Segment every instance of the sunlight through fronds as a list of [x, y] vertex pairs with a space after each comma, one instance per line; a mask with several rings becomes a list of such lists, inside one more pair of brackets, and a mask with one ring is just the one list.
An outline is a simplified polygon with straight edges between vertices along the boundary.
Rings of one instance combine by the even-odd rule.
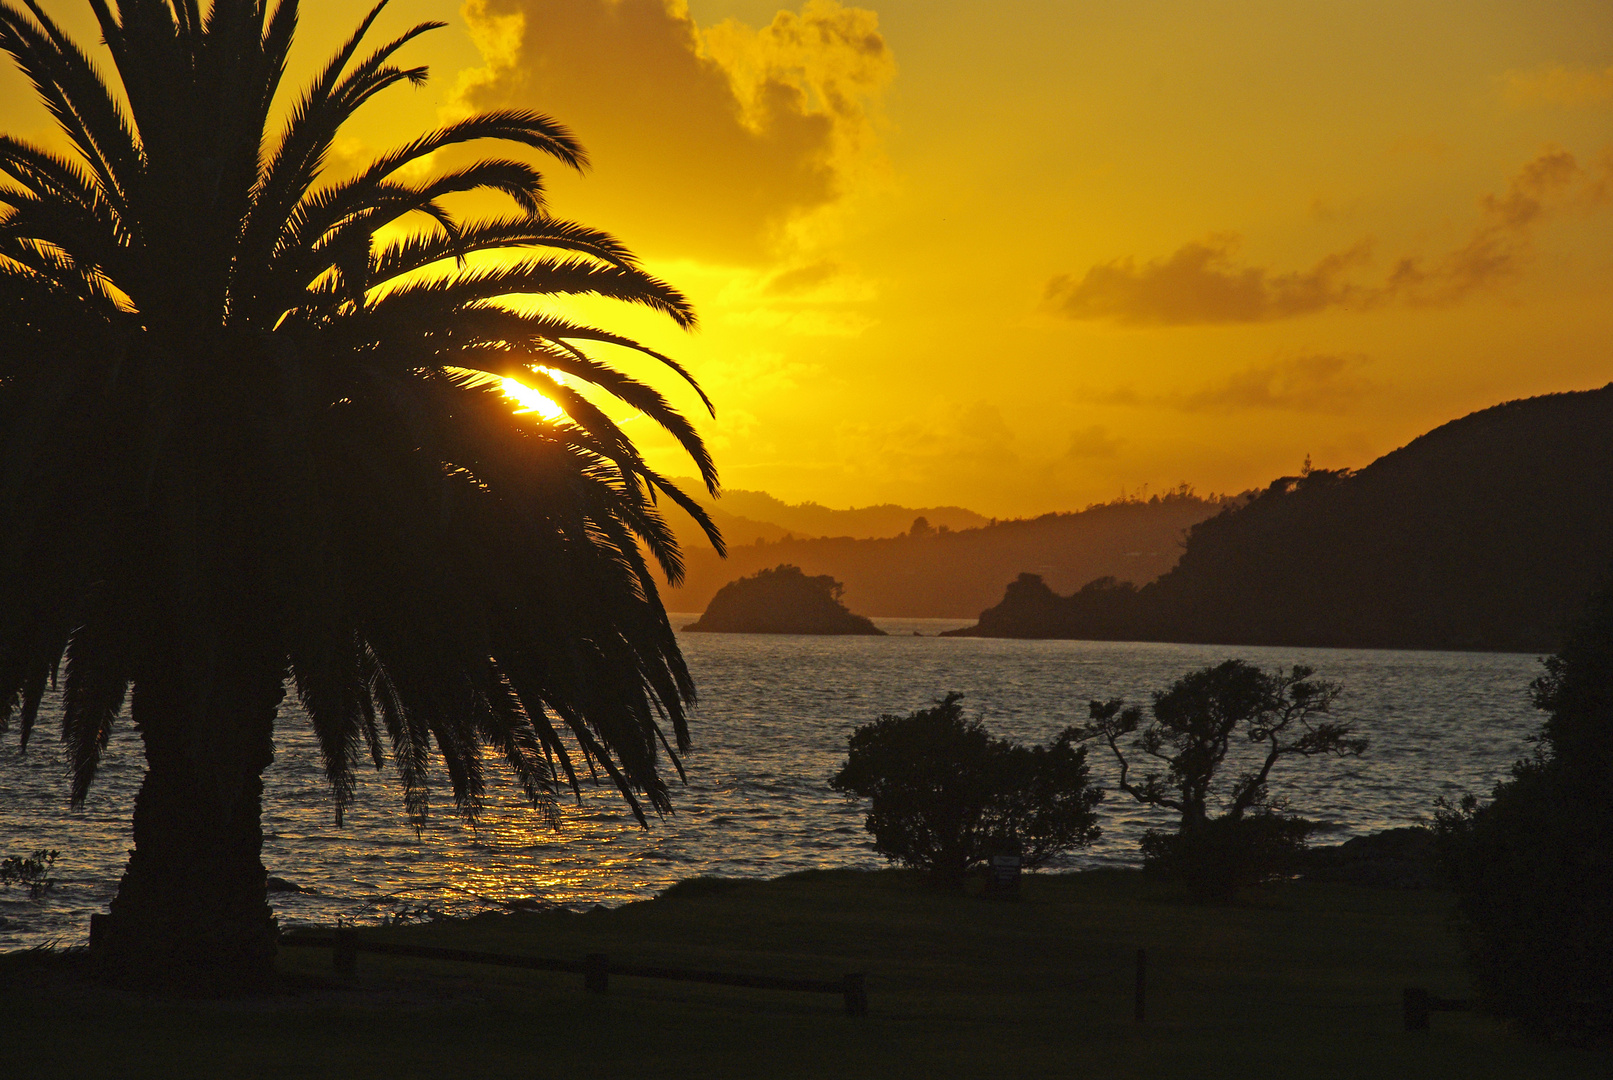
[[[565, 415], [564, 410], [552, 400], [541, 392], [511, 377], [500, 378], [501, 391], [520, 406], [519, 413], [534, 413], [545, 420], [551, 421]], [[562, 374], [546, 367], [537, 369], [558, 380], [563, 378]]]
[[[44, 686], [65, 662], [64, 735], [81, 799], [120, 712], [149, 710], [156, 690], [201, 712], [183, 727], [204, 741], [173, 760], [228, 758], [242, 669], [278, 695], [287, 673], [318, 734], [339, 815], [353, 797], [355, 769], [391, 762], [412, 819], [424, 819], [438, 765], [461, 812], [474, 819], [484, 790], [483, 751], [503, 760], [533, 804], [550, 811], [557, 793], [585, 775], [608, 777], [640, 819], [670, 809], [664, 774], [687, 746], [692, 686], [651, 570], [677, 583], [684, 567], [661, 497], [688, 512], [720, 550], [722, 539], [698, 503], [654, 469], [595, 398], [650, 418], [686, 449], [705, 488], [717, 490], [717, 469], [693, 424], [658, 390], [589, 353], [602, 345], [647, 357], [709, 399], [676, 360], [625, 336], [522, 306], [564, 311], [567, 297], [601, 297], [649, 309], [690, 330], [696, 315], [684, 294], [645, 271], [616, 237], [551, 215], [537, 160], [583, 171], [588, 157], [568, 127], [535, 111], [508, 108], [457, 120], [407, 141], [345, 179], [324, 174], [345, 124], [377, 94], [426, 79], [401, 53], [440, 23], [419, 23], [366, 52], [382, 0], [275, 123], [299, 0], [91, 0], [107, 54], [98, 65], [32, 0], [0, 0], [0, 42], [63, 130], [71, 155], [0, 134], [0, 614], [0, 719], [19, 711], [25, 738]], [[434, 153], [494, 142], [511, 156], [472, 157], [433, 171]], [[465, 194], [498, 201], [497, 211], [460, 219]], [[246, 782], [220, 773], [220, 791]]]

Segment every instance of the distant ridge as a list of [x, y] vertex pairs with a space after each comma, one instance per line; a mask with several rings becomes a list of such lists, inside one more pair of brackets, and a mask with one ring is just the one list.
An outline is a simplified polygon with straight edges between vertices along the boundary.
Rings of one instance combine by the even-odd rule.
[[1613, 565], [1613, 384], [1599, 389], [1512, 401], [1451, 421], [1356, 472], [1320, 470], [1278, 479], [1252, 500], [1193, 526], [1178, 565], [1141, 589], [1097, 580], [1070, 596], [1060, 596], [1033, 573], [1012, 582], [1000, 604], [981, 613], [978, 626], [953, 633], [970, 636], [1045, 637], [1309, 646], [1552, 651], [1587, 596]]
[[972, 618], [1002, 595], [1003, 583], [1024, 570], [1036, 571], [1057, 587], [1069, 589], [1098, 576], [1107, 575], [1139, 583], [1150, 581], [1175, 564], [1186, 528], [1218, 512], [1230, 499], [1199, 497], [1185, 488], [1148, 499], [1125, 499], [1079, 511], [989, 523], [977, 528], [953, 529], [933, 518], [911, 522], [901, 534], [872, 540], [852, 537], [763, 539], [746, 544], [733, 536], [728, 559], [720, 559], [704, 544], [693, 542], [685, 547], [686, 577], [681, 587], [664, 589], [662, 598], [670, 611], [704, 611], [720, 587], [737, 577], [788, 562], [810, 575], [827, 574], [844, 583], [846, 603], [853, 609], [876, 617]]
[[796, 537], [805, 539], [821, 537], [886, 538], [906, 533], [916, 518], [923, 517], [933, 526], [957, 530], [976, 528], [988, 524], [987, 517], [959, 506], [908, 507], [890, 503], [839, 510], [811, 502], [789, 504], [763, 491], [725, 489], [720, 499], [709, 498], [697, 480], [681, 477], [674, 482], [697, 498], [717, 523], [730, 546], [752, 544], [759, 539], [770, 542]]

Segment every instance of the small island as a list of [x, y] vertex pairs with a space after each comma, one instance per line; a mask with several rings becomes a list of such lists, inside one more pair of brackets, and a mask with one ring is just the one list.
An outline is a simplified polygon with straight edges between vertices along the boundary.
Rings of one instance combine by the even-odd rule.
[[850, 613], [841, 601], [843, 584], [828, 575], [809, 577], [797, 566], [781, 565], [729, 583], [718, 591], [699, 620], [682, 629], [712, 632], [835, 635], [884, 635], [868, 618]]

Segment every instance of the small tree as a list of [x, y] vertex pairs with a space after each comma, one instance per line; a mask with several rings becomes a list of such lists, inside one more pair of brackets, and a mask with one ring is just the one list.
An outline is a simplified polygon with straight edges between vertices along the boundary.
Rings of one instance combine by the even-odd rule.
[[853, 799], [871, 800], [866, 826], [873, 836], [875, 849], [892, 861], [929, 871], [938, 887], [960, 889], [968, 871], [996, 854], [1019, 854], [1026, 869], [1038, 867], [1060, 853], [1092, 843], [1099, 834], [1094, 807], [1103, 793], [1089, 786], [1085, 747], [1078, 745], [1079, 730], [1069, 727], [1050, 746], [1026, 748], [992, 737], [979, 722], [963, 719], [959, 693], [950, 693], [935, 706], [904, 717], [887, 714], [857, 729], [849, 739], [847, 761], [829, 786]]
[[[1338, 684], [1313, 679], [1314, 670], [1302, 665], [1269, 674], [1239, 659], [1193, 672], [1153, 695], [1152, 720], [1145, 725], [1142, 708], [1117, 699], [1090, 703], [1090, 721], [1079, 737], [1103, 739], [1120, 766], [1118, 787], [1140, 803], [1177, 812], [1181, 821], [1175, 834], [1150, 831], [1142, 842], [1146, 865], [1173, 872], [1205, 898], [1228, 896], [1241, 885], [1258, 883], [1281, 871], [1294, 851], [1303, 846], [1312, 825], [1285, 814], [1286, 804], [1271, 797], [1268, 785], [1272, 770], [1283, 758], [1360, 755], [1369, 741], [1353, 735], [1350, 725], [1316, 719], [1328, 713], [1342, 689]], [[1236, 741], [1258, 746], [1257, 764], [1228, 782], [1222, 768]], [[1130, 774], [1134, 764], [1120, 744], [1135, 733], [1129, 748], [1153, 766], [1137, 783]]]

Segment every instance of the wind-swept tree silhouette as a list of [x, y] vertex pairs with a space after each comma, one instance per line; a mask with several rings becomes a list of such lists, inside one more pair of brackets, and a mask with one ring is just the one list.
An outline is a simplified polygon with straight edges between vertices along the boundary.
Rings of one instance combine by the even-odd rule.
[[[1119, 767], [1117, 786], [1139, 803], [1179, 814], [1179, 827], [1174, 834], [1150, 829], [1141, 843], [1145, 864], [1181, 877], [1192, 892], [1204, 899], [1226, 899], [1240, 886], [1258, 884], [1283, 871], [1315, 826], [1288, 814], [1286, 801], [1271, 796], [1268, 783], [1274, 767], [1285, 758], [1360, 756], [1370, 743], [1348, 724], [1325, 719], [1342, 690], [1338, 684], [1312, 678], [1315, 670], [1302, 665], [1269, 673], [1235, 658], [1188, 674], [1152, 696], [1152, 721], [1145, 723], [1143, 709], [1116, 699], [1090, 702], [1090, 721], [1078, 734], [1106, 742]], [[1228, 757], [1239, 742], [1249, 747], [1245, 770], [1230, 781], [1224, 774]], [[1131, 760], [1120, 741], [1133, 737]], [[1147, 770], [1139, 780], [1130, 775], [1134, 766]]]
[[[439, 24], [420, 24], [366, 54], [362, 44], [386, 2], [377, 5], [289, 110], [274, 106], [299, 10], [292, 0], [144, 0], [92, 0], [115, 79], [60, 30], [37, 1], [0, 2], [0, 44], [32, 82], [73, 149], [66, 155], [3, 135], [0, 142], [0, 608], [0, 705], [27, 739], [46, 687], [60, 674], [73, 800], [83, 800], [124, 703], [143, 740], [148, 769], [134, 809], [134, 848], [97, 951], [117, 971], [211, 980], [262, 977], [276, 952], [261, 856], [261, 782], [288, 673], [319, 737], [339, 819], [361, 762], [394, 763], [412, 819], [426, 817], [432, 757], [445, 768], [458, 810], [476, 817], [487, 756], [501, 756], [535, 806], [552, 816], [562, 789], [603, 771], [639, 817], [669, 808], [664, 770], [688, 744], [685, 710], [694, 693], [644, 552], [675, 582], [682, 575], [678, 544], [656, 507], [661, 495], [684, 507], [721, 546], [701, 508], [655, 471], [580, 384], [616, 397], [671, 432], [713, 489], [716, 470], [692, 425], [657, 391], [598, 359], [596, 345], [637, 349], [694, 383], [673, 360], [622, 336], [551, 313], [528, 298], [590, 294], [645, 305], [690, 328], [691, 306], [606, 233], [548, 216], [540, 173], [524, 160], [470, 157], [426, 180], [432, 154], [483, 139], [516, 144], [581, 170], [585, 153], [569, 131], [548, 117], [520, 110], [475, 115], [417, 137], [345, 180], [321, 178], [341, 125], [381, 90], [427, 77], [396, 59], [401, 48]], [[499, 378], [516, 377], [564, 408], [554, 421], [514, 413]], [[455, 196], [508, 196], [506, 215], [459, 220]]]

